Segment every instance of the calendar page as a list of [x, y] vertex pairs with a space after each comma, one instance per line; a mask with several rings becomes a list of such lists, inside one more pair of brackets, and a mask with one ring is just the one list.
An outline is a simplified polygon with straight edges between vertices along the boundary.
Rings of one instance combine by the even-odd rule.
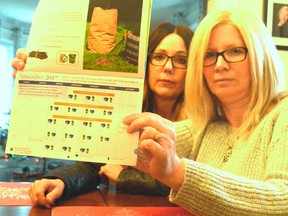
[[124, 117], [132, 113], [141, 112], [150, 19], [151, 0], [117, 0], [64, 0], [60, 1], [40, 0], [34, 15], [27, 46], [28, 57], [25, 71], [18, 72], [16, 78], [6, 153], [15, 154], [82, 161], [129, 165], [136, 165], [139, 133], [128, 134], [125, 126], [122, 122]]

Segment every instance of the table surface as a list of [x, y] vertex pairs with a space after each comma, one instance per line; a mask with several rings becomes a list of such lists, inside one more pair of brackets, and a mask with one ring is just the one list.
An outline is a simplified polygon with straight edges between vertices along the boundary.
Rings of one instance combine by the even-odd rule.
[[[160, 207], [168, 206], [172, 207], [176, 205], [169, 202], [167, 197], [154, 196], [140, 195], [135, 195], [120, 193], [118, 193], [114, 190], [109, 190], [105, 189], [103, 190], [97, 190], [77, 196], [67, 200], [60, 201], [55, 205], [60, 206], [120, 206], [133, 207], [131, 206], [141, 207], [145, 206], [147, 207], [156, 206]], [[51, 210], [44, 207], [26, 206], [0, 206], [0, 215], [11, 216], [19, 215], [24, 216], [40, 216], [38, 215], [45, 216], [50, 216], [52, 212]]]

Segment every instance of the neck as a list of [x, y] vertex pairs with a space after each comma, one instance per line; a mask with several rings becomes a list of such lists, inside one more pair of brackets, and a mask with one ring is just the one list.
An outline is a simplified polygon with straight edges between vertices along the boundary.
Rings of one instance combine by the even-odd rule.
[[173, 108], [176, 102], [176, 99], [172, 99], [155, 97], [154, 99], [154, 103], [153, 112], [159, 115], [164, 118], [168, 119], [169, 120], [174, 120], [172, 119], [173, 113]]
[[243, 121], [244, 115], [247, 109], [248, 105], [248, 101], [246, 99], [245, 101], [233, 103], [222, 103], [223, 113], [224, 111], [225, 116], [230, 124], [231, 124], [231, 126], [235, 128], [240, 127]]

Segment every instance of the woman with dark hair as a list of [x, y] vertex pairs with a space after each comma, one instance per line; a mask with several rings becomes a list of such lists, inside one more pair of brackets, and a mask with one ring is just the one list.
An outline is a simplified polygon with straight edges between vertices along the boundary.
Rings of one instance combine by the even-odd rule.
[[[153, 112], [172, 121], [178, 121], [186, 118], [186, 114], [183, 108], [185, 79], [186, 74], [189, 45], [194, 32], [185, 26], [180, 26], [169, 23], [162, 23], [152, 30], [149, 37], [147, 71], [145, 78], [143, 105], [143, 112]], [[59, 168], [51, 171], [45, 175], [43, 179], [35, 181], [30, 188], [29, 192], [32, 202], [36, 205], [42, 205], [48, 207], [57, 199], [66, 198], [95, 189], [102, 183], [112, 182], [116, 184], [117, 191], [122, 192], [160, 195], [167, 196], [170, 189], [154, 179], [149, 175], [133, 168], [116, 165], [82, 162], [78, 162], [72, 165]], [[14, 76], [16, 75], [17, 70], [21, 70], [25, 67], [27, 56], [23, 48], [16, 53], [17, 57], [12, 61], [12, 65], [15, 69]]]
[[[149, 38], [148, 55], [149, 53], [147, 64], [147, 72], [145, 76], [144, 93], [142, 111], [147, 112], [151, 112], [156, 113], [172, 121], [177, 121], [185, 119], [186, 115], [183, 109], [184, 93], [184, 83], [186, 74], [187, 60], [187, 51], [189, 47], [193, 34], [193, 33], [188, 27], [179, 25], [174, 25], [170, 23], [163, 23], [158, 25], [155, 29], [151, 31]], [[153, 53], [164, 54], [171, 50], [169, 49], [174, 49], [177, 56], [172, 59], [172, 63], [175, 64], [172, 72], [177, 79], [175, 86], [172, 92], [171, 88], [167, 87], [167, 89], [163, 94], [159, 93], [157, 82], [157, 79], [154, 74], [159, 74], [159, 72], [162, 68], [157, 65], [153, 65], [152, 59], [159, 56], [155, 56]], [[161, 51], [161, 41], [165, 41], [164, 39], [167, 37], [174, 37], [178, 37], [180, 43], [182, 43], [183, 50], [177, 50], [179, 47], [177, 39], [173, 40], [174, 44], [171, 44], [171, 47], [165, 51], [166, 47]], [[163, 62], [167, 62], [169, 58], [160, 56], [163, 60]], [[175, 65], [180, 62], [184, 63], [182, 67], [180, 63], [180, 67]]]

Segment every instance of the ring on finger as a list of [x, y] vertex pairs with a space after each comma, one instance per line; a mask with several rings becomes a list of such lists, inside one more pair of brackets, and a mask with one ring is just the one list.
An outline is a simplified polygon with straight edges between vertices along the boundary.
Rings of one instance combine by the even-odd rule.
[[159, 142], [162, 137], [162, 136], [157, 130], [153, 138], [154, 141]]

